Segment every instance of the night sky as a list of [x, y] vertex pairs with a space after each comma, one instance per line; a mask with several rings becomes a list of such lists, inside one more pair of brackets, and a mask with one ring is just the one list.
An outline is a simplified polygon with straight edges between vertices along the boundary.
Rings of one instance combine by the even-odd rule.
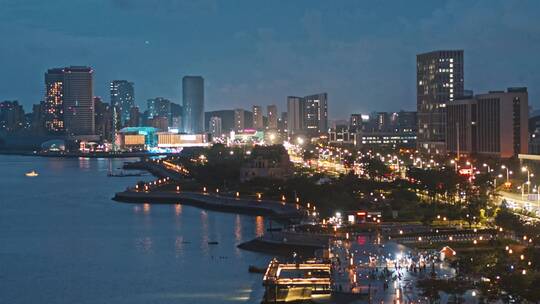
[[416, 54], [436, 49], [465, 49], [465, 87], [478, 93], [514, 86], [529, 86], [529, 102], [536, 108], [540, 89], [540, 1], [372, 1], [336, 1], [324, 0], [266, 1], [204, 0], [200, 1], [148, 0], [0, 0], [0, 34], [2, 38], [0, 50], [0, 100], [18, 99], [29, 110], [30, 105], [41, 100], [44, 93], [43, 75], [47, 68], [75, 65], [89, 65], [95, 69], [95, 94], [109, 101], [108, 85], [111, 79], [125, 79], [135, 82], [136, 100], [145, 110], [147, 98], [162, 96], [181, 103], [181, 77], [185, 75], [202, 75], [206, 82], [206, 110], [241, 107], [250, 108], [254, 104], [266, 105], [275, 102], [284, 112], [286, 96], [328, 92], [330, 118], [344, 118], [352, 112], [412, 110], [416, 108]]

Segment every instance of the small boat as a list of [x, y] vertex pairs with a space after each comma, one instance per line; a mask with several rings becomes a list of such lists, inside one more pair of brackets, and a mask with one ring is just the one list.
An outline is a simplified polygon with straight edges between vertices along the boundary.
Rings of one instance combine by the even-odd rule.
[[39, 175], [36, 171], [32, 170], [32, 171], [26, 173], [25, 175], [28, 177], [35, 177]]
[[215, 245], [220, 244], [216, 241], [209, 241], [208, 244], [211, 245]]
[[251, 273], [265, 273], [266, 271], [266, 269], [264, 268], [260, 268], [253, 265], [249, 265], [248, 270]]

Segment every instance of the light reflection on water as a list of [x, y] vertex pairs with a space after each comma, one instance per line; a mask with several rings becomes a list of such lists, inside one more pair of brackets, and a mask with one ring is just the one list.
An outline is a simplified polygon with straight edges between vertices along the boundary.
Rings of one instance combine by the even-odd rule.
[[240, 243], [241, 241], [242, 243], [242, 222], [240, 216], [241, 215], [236, 215], [235, 218], [235, 228], [234, 233], [236, 242]]
[[144, 237], [136, 239], [136, 248], [141, 251], [147, 253], [153, 252], [152, 251], [152, 244], [153, 242], [151, 238], [149, 237]]
[[[114, 192], [122, 190], [140, 180], [151, 180], [152, 176], [116, 178], [107, 178], [108, 160], [43, 158], [8, 156], [0, 156], [0, 234], [0, 303], [20, 304], [25, 303], [101, 303], [124, 304], [131, 303], [260, 303], [262, 296], [261, 276], [247, 271], [249, 265], [266, 266], [271, 257], [237, 249], [238, 243], [252, 238], [264, 229], [264, 218], [207, 211], [184, 205], [125, 204], [110, 200]], [[32, 179], [23, 175], [30, 170], [35, 170], [41, 175]], [[121, 167], [123, 160], [112, 161], [112, 168]], [[217, 245], [208, 245], [208, 241], [219, 241]]]
[[82, 169], [90, 169], [90, 163], [91, 159], [89, 158], [83, 157], [79, 157], [78, 160], [79, 164], [79, 168]]
[[182, 205], [180, 204], [176, 204], [175, 207], [175, 214], [178, 218], [182, 213]]
[[200, 244], [202, 252], [205, 256], [208, 256], [209, 252], [209, 246], [208, 241], [209, 243], [208, 228], [208, 215], [206, 211], [202, 210], [200, 211], [201, 229], [201, 244]]
[[264, 218], [261, 216], [256, 216], [255, 221], [255, 235], [258, 236], [262, 236], [264, 233]]

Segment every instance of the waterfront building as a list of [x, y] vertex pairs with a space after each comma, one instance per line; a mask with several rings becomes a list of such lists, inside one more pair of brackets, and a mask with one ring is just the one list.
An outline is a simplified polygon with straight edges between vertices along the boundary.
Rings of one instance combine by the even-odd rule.
[[96, 134], [100, 136], [103, 139], [112, 140], [113, 131], [113, 113], [111, 104], [104, 103], [100, 97], [94, 97], [95, 118], [95, 122]]
[[205, 147], [209, 145], [207, 135], [205, 134], [183, 134], [168, 132], [156, 132], [157, 138], [157, 148], [171, 148], [194, 147]]
[[267, 108], [267, 114], [268, 120], [267, 129], [272, 130], [277, 130], [278, 128], [278, 119], [279, 115], [277, 106], [275, 105], [268, 105]]
[[10, 132], [14, 132], [23, 129], [25, 124], [25, 116], [23, 108], [17, 101], [4, 101], [0, 103], [0, 131]]
[[149, 147], [155, 147], [157, 144], [157, 135], [158, 129], [151, 127], [127, 127], [120, 130], [118, 134], [121, 149], [129, 151], [141, 151], [145, 150]]
[[64, 126], [67, 134], [76, 136], [81, 135], [95, 135], [95, 121], [94, 117], [95, 113], [93, 97], [93, 68], [82, 66], [72, 66], [63, 69], [63, 84]]
[[219, 137], [223, 134], [222, 127], [222, 121], [220, 117], [214, 116], [210, 118], [208, 129], [209, 133], [211, 134], [213, 138]]
[[253, 105], [252, 109], [253, 117], [252, 124], [253, 122], [253, 128], [257, 130], [263, 130], [264, 126], [264, 121], [263, 116], [262, 107], [257, 105]]
[[446, 150], [445, 144], [446, 136], [446, 104], [463, 95], [464, 91], [464, 54], [463, 50], [441, 50], [417, 55], [417, 101], [418, 123], [418, 140], [417, 144], [420, 151], [428, 153], [444, 153]]
[[183, 127], [183, 131], [190, 134], [196, 134], [204, 132], [204, 79], [200, 76], [185, 76], [182, 81], [183, 93], [183, 114], [182, 119]]
[[45, 111], [43, 110], [44, 104], [43, 100], [42, 102], [32, 105], [31, 127], [31, 131], [35, 134], [41, 134], [46, 130], [45, 127], [45, 118], [44, 120]]
[[273, 259], [270, 263], [263, 277], [263, 284], [265, 291], [263, 303], [279, 303], [300, 301], [305, 302], [311, 302], [312, 296], [321, 295], [331, 295], [333, 282], [331, 272], [332, 265], [328, 263], [307, 262], [297, 263], [280, 263], [277, 259]]
[[63, 93], [64, 73], [64, 69], [60, 68], [53, 69], [49, 69], [45, 74], [45, 98], [42, 104], [42, 114], [44, 126], [47, 131], [51, 133], [60, 133], [64, 132], [64, 98]]
[[126, 80], [113, 80], [110, 84], [110, 102], [112, 106], [116, 107], [119, 114], [120, 120], [120, 125], [125, 126], [130, 119], [131, 109], [135, 106], [134, 83]]
[[447, 147], [449, 152], [463, 154], [475, 154], [487, 156], [506, 158], [528, 153], [528, 94], [526, 88], [508, 88], [506, 92], [502, 91], [490, 91], [489, 93], [476, 95], [472, 98], [460, 99], [447, 103]]

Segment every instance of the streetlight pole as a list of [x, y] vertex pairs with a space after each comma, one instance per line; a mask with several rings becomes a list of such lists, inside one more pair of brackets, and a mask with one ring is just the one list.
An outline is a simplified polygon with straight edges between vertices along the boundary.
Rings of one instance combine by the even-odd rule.
[[506, 181], [508, 184], [509, 180], [509, 168], [504, 165], [501, 166], [502, 169], [506, 169]]
[[535, 176], [534, 175], [530, 173], [530, 171], [528, 167], [524, 166], [523, 168], [522, 166], [522, 171], [525, 172], [527, 172], [527, 194], [530, 194], [530, 183], [531, 185], [530, 178], [531, 176]]

